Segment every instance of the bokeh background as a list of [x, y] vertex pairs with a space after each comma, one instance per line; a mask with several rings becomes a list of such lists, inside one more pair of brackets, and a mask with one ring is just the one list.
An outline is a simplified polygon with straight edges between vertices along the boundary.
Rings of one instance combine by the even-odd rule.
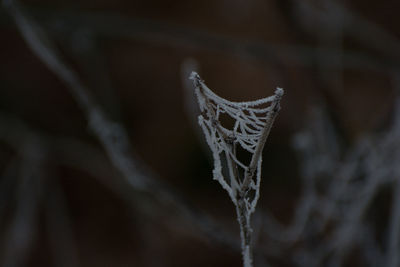
[[[346, 248], [344, 259], [335, 265], [336, 249], [314, 265], [302, 258], [303, 247], [314, 248], [322, 241], [329, 242], [330, 225], [317, 237], [301, 239], [284, 246], [279, 245], [263, 232], [268, 226], [262, 214], [267, 210], [281, 225], [288, 226], [294, 219], [302, 193], [303, 154], [296, 152], [293, 138], [310, 125], [316, 109], [322, 111], [340, 145], [338, 161], [346, 159], [346, 153], [365, 136], [372, 136], [389, 131], [393, 121], [400, 80], [400, 37], [398, 13], [399, 1], [315, 1], [281, 0], [147, 1], [103, 0], [99, 1], [25, 0], [20, 2], [2, 1], [8, 6], [12, 3], [19, 6], [30, 19], [39, 25], [59, 52], [63, 62], [76, 72], [80, 80], [108, 119], [115, 143], [121, 146], [117, 133], [123, 128], [128, 137], [129, 157], [134, 163], [133, 171], [138, 178], [156, 182], [146, 190], [139, 190], [115, 164], [110, 153], [92, 130], [87, 115], [69, 86], [35, 54], [23, 38], [10, 8], [1, 7], [0, 13], [0, 266], [233, 266], [241, 266], [238, 227], [233, 204], [217, 182], [212, 180], [212, 161], [191, 108], [197, 106], [187, 81], [191, 68], [195, 68], [210, 87], [219, 95], [234, 101], [250, 100], [271, 95], [277, 86], [286, 89], [281, 110], [267, 143], [264, 154], [261, 196], [253, 222], [256, 239], [255, 266], [368, 266], [383, 266], [387, 255], [388, 227], [395, 201], [389, 187], [380, 192], [367, 219], [374, 222], [374, 239], [380, 257], [375, 264], [365, 258], [356, 245]], [[329, 152], [338, 148], [328, 138]], [[329, 174], [334, 178], [336, 169]]]

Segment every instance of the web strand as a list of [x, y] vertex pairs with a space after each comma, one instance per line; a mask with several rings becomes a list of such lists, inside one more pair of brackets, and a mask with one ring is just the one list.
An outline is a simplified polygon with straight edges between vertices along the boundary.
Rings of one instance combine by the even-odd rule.
[[[238, 149], [254, 155], [259, 144], [262, 133], [266, 126], [268, 114], [271, 110], [271, 104], [281, 95], [277, 93], [272, 96], [253, 101], [241, 102], [235, 102], [227, 100], [217, 95], [208, 88], [200, 78], [197, 73], [192, 73], [191, 78], [194, 82], [201, 113], [199, 117], [199, 123], [203, 130], [208, 144], [213, 152], [214, 162], [214, 179], [219, 181], [225, 190], [227, 190], [234, 203], [236, 203], [237, 193], [243, 185], [243, 180], [246, 173], [254, 170], [249, 170], [249, 164], [239, 159], [236, 153]], [[261, 155], [256, 164], [255, 174], [246, 190], [255, 192], [251, 197], [245, 198], [249, 211], [253, 212], [259, 193], [259, 188], [261, 177]], [[226, 127], [221, 124], [221, 115], [227, 116], [234, 121], [233, 127]], [[222, 167], [226, 165], [229, 167], [229, 171], [230, 179], [223, 178]]]

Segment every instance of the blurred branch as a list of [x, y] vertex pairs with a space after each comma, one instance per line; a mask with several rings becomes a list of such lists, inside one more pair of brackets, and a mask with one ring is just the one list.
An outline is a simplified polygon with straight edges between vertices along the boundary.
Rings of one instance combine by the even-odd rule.
[[42, 188], [41, 165], [43, 148], [32, 135], [31, 137], [20, 145], [22, 160], [18, 176], [13, 178], [19, 181], [16, 183], [17, 193], [15, 213], [6, 232], [5, 239], [5, 248], [2, 260], [2, 266], [13, 267], [25, 266], [28, 255], [32, 244], [35, 238], [37, 223], [38, 225], [38, 209]]
[[82, 70], [87, 77], [88, 82], [92, 88], [96, 88], [96, 92], [97, 100], [105, 112], [113, 118], [120, 118], [121, 116], [120, 104], [115, 92], [111, 78], [110, 73], [107, 68], [107, 64], [106, 59], [103, 53], [101, 43], [98, 39], [98, 35], [89, 29], [83, 28], [76, 28], [76, 31], [71, 33], [70, 35], [65, 36], [67, 43], [65, 47], [82, 66]]
[[[113, 39], [118, 38], [129, 38], [176, 47], [182, 47], [190, 49], [213, 51], [220, 53], [234, 55], [247, 60], [269, 63], [276, 63], [278, 59], [288, 61], [291, 66], [300, 67], [310, 67], [322, 62], [332, 68], [343, 67], [349, 69], [360, 69], [384, 71], [395, 66], [399, 67], [400, 61], [388, 63], [379, 59], [363, 53], [352, 51], [344, 51], [328, 48], [322, 53], [315, 48], [304, 45], [290, 45], [282, 43], [277, 44], [236, 39], [218, 34], [214, 34], [207, 31], [162, 21], [141, 19], [106, 13], [94, 13], [78, 11], [69, 11], [45, 8], [29, 8], [31, 14], [40, 21], [47, 30], [53, 33], [65, 35], [83, 28], [88, 30], [97, 35]], [[342, 61], [337, 61], [338, 54], [342, 57]]]
[[[398, 66], [400, 59], [400, 39], [385, 29], [357, 14], [356, 12], [352, 11], [338, 1], [327, 1], [327, 5], [325, 5], [325, 9], [318, 8], [310, 3], [310, 1], [294, 1], [294, 2], [301, 20], [311, 28], [321, 28], [325, 31], [339, 30], [343, 29], [345, 33], [354, 38], [364, 45], [372, 48], [380, 52], [385, 55], [387, 60], [390, 60], [392, 64]], [[311, 21], [312, 19], [316, 19], [316, 21]]]
[[[216, 243], [239, 251], [240, 247], [237, 244], [237, 238], [224, 231], [217, 223], [207, 216], [201, 213], [182, 201], [177, 208], [174, 203], [162, 201], [164, 195], [172, 192], [161, 193], [161, 195], [155, 195], [158, 191], [165, 190], [160, 187], [153, 189], [156, 191], [143, 192], [133, 187], [124, 179], [119, 179], [120, 175], [108, 167], [109, 163], [101, 151], [93, 146], [72, 138], [62, 137], [53, 137], [33, 130], [20, 120], [10, 115], [0, 114], [0, 140], [16, 149], [21, 145], [28, 136], [33, 136], [40, 141], [49, 154], [56, 155], [52, 160], [56, 159], [58, 163], [73, 168], [77, 168], [86, 172], [95, 178], [100, 182], [112, 190], [115, 194], [123, 199], [132, 206], [139, 209], [143, 212], [148, 213], [148, 205], [138, 204], [139, 193], [147, 193], [157, 200], [161, 206], [171, 207], [176, 210], [181, 217], [200, 229], [211, 240], [217, 241]], [[152, 173], [147, 173], [149, 179], [156, 179]], [[109, 179], [110, 177], [116, 179]]]
[[[393, 200], [392, 201], [391, 213], [392, 215], [389, 222], [388, 237], [387, 247], [388, 251], [386, 256], [388, 260], [387, 259], [386, 267], [394, 267], [399, 265], [399, 260], [400, 244], [399, 240], [400, 236], [400, 181], [395, 181], [394, 188], [392, 196]], [[400, 177], [399, 172], [396, 176]]]
[[[387, 132], [372, 134], [360, 140], [350, 148], [345, 150], [341, 148], [329, 117], [324, 111], [316, 108], [317, 115], [309, 120], [306, 129], [295, 138], [295, 144], [301, 160], [303, 189], [301, 193], [300, 200], [294, 209], [295, 213], [289, 226], [282, 225], [271, 214], [263, 213], [266, 226], [263, 231], [274, 241], [280, 256], [284, 255], [284, 251], [293, 248], [302, 241], [301, 246], [295, 250], [293, 260], [300, 266], [320, 266], [328, 263], [332, 266], [343, 266], [346, 259], [354, 248], [358, 249], [366, 266], [397, 266], [399, 246], [398, 242], [400, 213], [398, 191], [400, 148], [398, 141], [400, 135], [399, 120], [395, 117]], [[392, 190], [391, 210], [388, 221], [388, 230], [379, 232], [387, 241], [382, 254], [378, 240], [377, 233], [380, 229], [376, 229], [366, 216], [383, 186], [390, 186]]]
[[223, 244], [238, 251], [239, 249], [235, 240], [220, 227], [209, 218], [203, 214], [195, 210], [167, 186], [157, 179], [153, 179], [154, 175], [144, 162], [140, 161], [137, 155], [133, 153], [128, 140], [128, 136], [124, 128], [120, 125], [108, 120], [89, 92], [88, 88], [85, 87], [76, 74], [61, 58], [50, 40], [40, 26], [30, 18], [22, 9], [17, 1], [7, 0], [8, 9], [13, 16], [18, 26], [23, 37], [34, 53], [48, 66], [50, 70], [62, 80], [68, 87], [87, 118], [90, 128], [100, 142], [116, 169], [118, 169], [124, 178], [130, 185], [136, 191], [150, 194], [161, 203], [173, 207], [178, 214], [189, 221], [195, 226], [202, 230], [208, 237], [220, 244]]

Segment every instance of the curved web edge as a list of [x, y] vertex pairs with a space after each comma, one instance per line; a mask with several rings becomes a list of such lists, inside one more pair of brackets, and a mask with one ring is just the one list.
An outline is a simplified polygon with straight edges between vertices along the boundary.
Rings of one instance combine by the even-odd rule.
[[[213, 154], [214, 164], [213, 179], [217, 180], [228, 193], [233, 203], [237, 206], [238, 193], [242, 192], [244, 187], [246, 191], [244, 201], [247, 209], [249, 213], [253, 213], [259, 196], [259, 191], [261, 180], [261, 168], [262, 158], [260, 154], [258, 160], [257, 158], [255, 169], [250, 170], [250, 164], [247, 164], [238, 159], [237, 153], [238, 147], [254, 156], [262, 138], [263, 132], [267, 126], [269, 118], [269, 114], [275, 106], [271, 104], [279, 101], [283, 94], [282, 88], [277, 88], [274, 95], [253, 101], [239, 102], [235, 102], [227, 100], [217, 95], [208, 88], [197, 73], [192, 72], [190, 79], [194, 82], [196, 94], [201, 112], [198, 118], [199, 123], [205, 135], [208, 144]], [[234, 120], [234, 125], [231, 130], [223, 126], [220, 121], [221, 114], [228, 116]], [[255, 172], [246, 186], [244, 184], [244, 180], [248, 172]], [[228, 167], [229, 180], [224, 176], [223, 170], [224, 165]]]

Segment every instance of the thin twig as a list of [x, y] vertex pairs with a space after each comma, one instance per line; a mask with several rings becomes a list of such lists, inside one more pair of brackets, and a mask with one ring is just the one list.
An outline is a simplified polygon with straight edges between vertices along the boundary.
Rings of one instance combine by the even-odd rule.
[[275, 97], [273, 103], [271, 104], [271, 108], [267, 115], [266, 120], [266, 124], [262, 132], [255, 152], [252, 156], [250, 164], [242, 185], [242, 192], [247, 192], [250, 182], [254, 177], [254, 175], [264, 147], [276, 117], [280, 109], [280, 102], [282, 97], [284, 93], [283, 89], [279, 88], [275, 92]]
[[[232, 102], [222, 98], [211, 91], [196, 72], [192, 72], [189, 79], [193, 80], [193, 83], [202, 114], [199, 117], [199, 122], [203, 130], [209, 146], [213, 153], [214, 161], [214, 177], [228, 193], [235, 206], [240, 229], [241, 242], [243, 262], [244, 267], [253, 267], [252, 250], [252, 240], [251, 215], [255, 210], [259, 195], [261, 174], [261, 154], [275, 119], [280, 109], [280, 102], [283, 95], [283, 89], [279, 88], [276, 90], [274, 96], [258, 100], [246, 102]], [[236, 142], [249, 152], [253, 154], [248, 167], [240, 162], [236, 157]], [[228, 115], [236, 121], [232, 131], [227, 129], [222, 126], [219, 120], [219, 112], [230, 114]], [[225, 153], [230, 181], [223, 177], [220, 153]], [[256, 124], [263, 122], [255, 116], [253, 110], [257, 110], [259, 113], [268, 112], [262, 119], [266, 121], [262, 126]], [[254, 147], [246, 148], [246, 144], [241, 143], [239, 137], [252, 140]], [[246, 126], [240, 126], [240, 132], [236, 131], [241, 123], [244, 124], [248, 123], [253, 129], [247, 126], [250, 132], [246, 132]], [[268, 108], [258, 109], [256, 107], [270, 102], [273, 102]], [[245, 170], [241, 181], [238, 170], [239, 167]], [[255, 192], [255, 196], [250, 197], [251, 186]], [[256, 184], [254, 182], [254, 177], [257, 172]], [[250, 115], [246, 116], [245, 111], [249, 111]], [[249, 106], [253, 109], [248, 110]]]

